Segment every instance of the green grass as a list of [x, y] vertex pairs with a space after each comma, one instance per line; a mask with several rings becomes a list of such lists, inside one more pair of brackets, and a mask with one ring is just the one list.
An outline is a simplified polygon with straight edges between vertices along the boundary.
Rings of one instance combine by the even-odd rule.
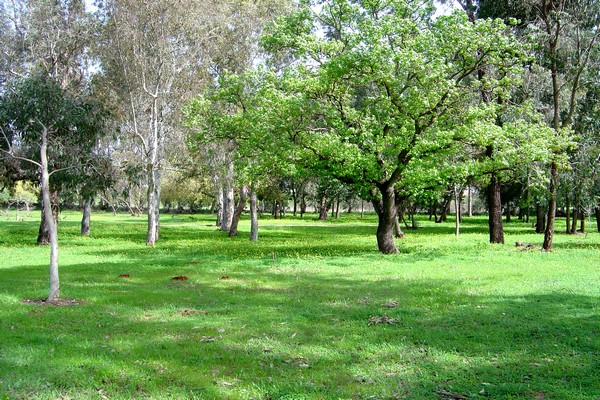
[[[518, 251], [513, 242], [541, 243], [542, 238], [521, 222], [507, 225], [507, 246], [488, 245], [485, 218], [465, 220], [460, 238], [453, 237], [453, 222], [441, 225], [420, 220], [421, 228], [398, 241], [400, 255], [384, 256], [376, 252], [374, 217], [344, 216], [343, 221], [322, 223], [311, 219], [261, 220], [259, 243], [249, 243], [247, 221], [241, 222], [239, 238], [230, 238], [215, 229], [209, 216], [162, 216], [162, 238], [155, 248], [145, 247], [145, 219], [122, 215], [96, 214], [92, 217], [92, 237], [79, 237], [78, 213], [65, 213], [60, 228], [60, 271], [63, 297], [83, 301], [84, 305], [56, 307], [22, 303], [23, 299], [43, 299], [47, 293], [48, 248], [35, 246], [37, 219], [15, 222], [0, 219], [0, 398], [19, 399], [190, 399], [441, 399], [443, 390], [475, 399], [598, 399], [600, 390], [600, 234], [593, 232], [585, 236], [555, 235], [555, 252]], [[397, 323], [368, 325], [371, 317], [387, 316]], [[188, 281], [171, 281], [177, 275], [188, 275]], [[394, 309], [383, 306], [392, 300], [399, 304]]]

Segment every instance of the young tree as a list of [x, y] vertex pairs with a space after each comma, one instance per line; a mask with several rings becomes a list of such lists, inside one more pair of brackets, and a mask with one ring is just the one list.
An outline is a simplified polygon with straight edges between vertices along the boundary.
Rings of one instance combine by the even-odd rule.
[[50, 291], [46, 301], [50, 302], [57, 301], [60, 296], [60, 289], [58, 269], [58, 238], [57, 225], [52, 211], [50, 194], [51, 190], [50, 179], [52, 175], [79, 166], [64, 162], [65, 155], [70, 153], [81, 154], [79, 148], [95, 142], [96, 137], [103, 127], [102, 116], [98, 114], [96, 105], [85, 99], [75, 97], [62, 88], [59, 83], [43, 75], [23, 79], [16, 84], [13, 90], [3, 93], [0, 99], [0, 128], [2, 132], [1, 152], [14, 160], [30, 164], [37, 168], [43, 203], [43, 217], [49, 230], [50, 242]]

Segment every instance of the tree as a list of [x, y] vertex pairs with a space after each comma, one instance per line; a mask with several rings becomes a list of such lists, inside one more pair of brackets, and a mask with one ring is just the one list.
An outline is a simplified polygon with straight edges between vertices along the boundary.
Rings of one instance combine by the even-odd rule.
[[159, 236], [160, 177], [166, 160], [167, 142], [174, 146], [177, 142], [183, 145], [179, 122], [179, 107], [203, 80], [203, 71], [200, 67], [203, 41], [209, 40], [204, 29], [209, 25], [211, 15], [207, 13], [211, 5], [192, 1], [173, 3], [160, 0], [149, 1], [141, 3], [129, 0], [111, 0], [106, 2], [105, 11], [107, 18], [105, 37], [100, 52], [106, 82], [112, 88], [121, 107], [123, 117], [122, 131], [137, 139], [138, 153], [145, 172], [147, 191], [147, 208], [148, 224], [146, 244], [153, 247]]
[[58, 233], [57, 224], [52, 212], [50, 193], [50, 176], [78, 166], [61, 164], [62, 155], [71, 153], [82, 154], [77, 148], [93, 142], [103, 126], [102, 116], [98, 114], [96, 105], [86, 99], [78, 98], [65, 91], [59, 83], [44, 75], [39, 75], [20, 80], [11, 91], [3, 93], [0, 99], [0, 126], [3, 138], [0, 150], [10, 158], [33, 165], [38, 169], [43, 205], [43, 217], [49, 230], [50, 242], [50, 291], [46, 301], [55, 302], [60, 298], [60, 289], [58, 269]]
[[[36, 75], [44, 76], [58, 83], [61, 89], [69, 92], [76, 98], [87, 91], [89, 48], [97, 32], [95, 20], [86, 12], [83, 0], [16, 0], [4, 3], [0, 10], [0, 17], [4, 23], [0, 32], [0, 40], [3, 44], [3, 55], [4, 61], [0, 66], [0, 82], [4, 85], [3, 90], [10, 90], [11, 83], [16, 79], [27, 79]], [[50, 180], [51, 201], [55, 223], [58, 218], [58, 202], [60, 192], [74, 179], [75, 169], [71, 168], [53, 174]], [[38, 170], [6, 158], [2, 166], [4, 180], [14, 182], [18, 180], [37, 180]], [[86, 153], [63, 153], [63, 163], [72, 165], [80, 164], [80, 158], [88, 158], [90, 147], [83, 143], [78, 149]], [[45, 206], [42, 201], [42, 215], [38, 237], [38, 244], [49, 244], [49, 228], [43, 215]]]
[[[463, 12], [433, 19], [433, 4], [394, 0], [375, 2], [337, 0], [323, 4], [320, 10], [306, 7], [292, 17], [280, 21], [263, 40], [264, 47], [274, 56], [294, 57], [295, 61], [284, 67], [261, 96], [265, 99], [262, 110], [271, 110], [272, 119], [279, 118], [270, 134], [283, 136], [301, 150], [299, 156], [316, 170], [356, 187], [365, 195], [370, 194], [379, 219], [377, 231], [378, 248], [383, 253], [397, 253], [393, 238], [396, 215], [395, 192], [405, 184], [405, 179], [410, 170], [423, 161], [442, 158], [456, 150], [460, 125], [466, 130], [473, 125], [494, 127], [495, 111], [484, 104], [473, 104], [472, 100], [479, 88], [472, 78], [474, 73], [483, 66], [500, 70], [514, 68], [519, 60], [519, 46], [507, 33], [505, 25], [498, 21], [481, 20], [471, 23]], [[500, 93], [509, 82], [490, 78], [486, 83], [491, 90]]]

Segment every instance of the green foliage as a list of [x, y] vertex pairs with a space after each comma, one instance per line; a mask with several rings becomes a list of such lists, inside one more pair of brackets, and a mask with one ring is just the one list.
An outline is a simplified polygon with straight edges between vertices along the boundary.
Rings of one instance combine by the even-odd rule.
[[[153, 250], [144, 247], [145, 221], [124, 215], [96, 214], [91, 238], [79, 236], [80, 214], [65, 212], [61, 221], [61, 241], [63, 296], [84, 304], [55, 307], [21, 301], [45, 297], [47, 249], [33, 245], [37, 221], [16, 223], [0, 219], [0, 342], [0, 397], [38, 399], [74, 398], [155, 399], [225, 398], [238, 399], [394, 398], [427, 399], [438, 398], [440, 389], [474, 399], [527, 399], [544, 396], [570, 400], [592, 400], [597, 397], [599, 340], [597, 333], [597, 315], [600, 283], [596, 268], [600, 247], [600, 235], [593, 232], [586, 236], [556, 235], [554, 254], [488, 245], [485, 218], [464, 219], [460, 241], [453, 238], [453, 221], [436, 225], [420, 217], [420, 228], [399, 242], [400, 255], [382, 256], [373, 250], [375, 216], [342, 215], [341, 223], [319, 223], [307, 214], [304, 220], [261, 220], [261, 242], [251, 243], [244, 238], [230, 238], [214, 229], [211, 216], [164, 216], [161, 221], [162, 240]], [[507, 241], [539, 242], [540, 238], [521, 222], [506, 225]], [[385, 316], [397, 322], [388, 324], [371, 322]], [[249, 231], [248, 221], [243, 219], [239, 230]], [[185, 275], [188, 281], [171, 281], [171, 277]]]

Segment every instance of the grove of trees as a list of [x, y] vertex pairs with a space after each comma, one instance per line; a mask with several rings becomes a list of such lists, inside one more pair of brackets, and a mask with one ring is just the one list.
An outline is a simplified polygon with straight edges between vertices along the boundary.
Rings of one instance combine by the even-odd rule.
[[252, 240], [258, 240], [258, 214], [268, 212], [275, 218], [315, 210], [322, 219], [339, 217], [340, 213], [364, 210], [366, 202], [378, 215], [377, 244], [380, 253], [397, 253], [395, 238], [404, 235], [401, 225], [415, 229], [414, 214], [421, 210], [442, 223], [454, 201], [459, 234], [460, 202], [471, 212], [474, 197], [479, 197], [488, 216], [490, 243], [504, 244], [503, 221], [515, 213], [526, 222], [535, 213], [535, 231], [544, 234], [542, 249], [552, 252], [557, 213], [566, 217], [565, 234], [584, 232], [586, 219], [594, 216], [600, 229], [600, 6], [597, 0], [440, 1], [392, 0], [267, 0], [258, 2], [185, 0], [173, 1], [97, 0], [93, 6], [82, 0], [15, 0], [0, 4], [0, 41], [3, 53], [0, 63], [0, 201], [12, 205], [18, 189], [28, 185], [38, 195], [42, 214], [38, 244], [50, 243], [50, 302], [59, 298], [57, 229], [59, 205], [78, 205], [83, 209], [82, 234], [89, 234], [91, 205], [148, 217], [146, 244], [152, 247], [160, 238], [159, 213], [209, 210], [216, 214], [216, 225], [231, 236], [238, 235], [238, 222], [249, 201]]

